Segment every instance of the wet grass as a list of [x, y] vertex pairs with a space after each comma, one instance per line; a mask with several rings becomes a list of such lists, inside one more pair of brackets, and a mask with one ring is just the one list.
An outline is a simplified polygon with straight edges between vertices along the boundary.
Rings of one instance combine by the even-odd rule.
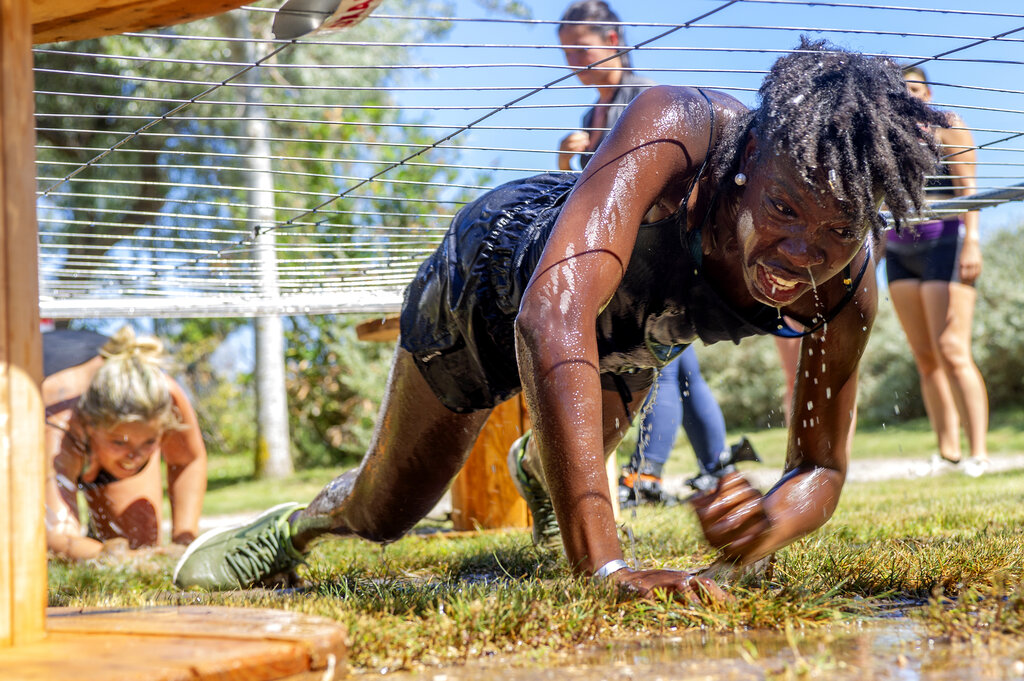
[[[209, 468], [209, 488], [204, 505], [204, 514], [217, 515], [254, 511], [287, 501], [312, 499], [325, 483], [343, 471], [343, 467], [307, 469], [284, 481], [252, 480], [253, 459], [246, 456], [220, 456], [210, 460]], [[934, 436], [925, 418], [883, 425], [860, 424], [854, 443], [854, 458], [858, 461], [896, 458], [926, 462], [936, 449]], [[992, 413], [989, 435], [989, 447], [994, 459], [1003, 454], [1024, 454], [1024, 408], [1009, 408]], [[743, 434], [748, 435], [764, 461], [762, 465], [744, 464], [743, 470], [761, 469], [774, 472], [781, 470], [786, 446], [786, 431], [780, 427], [765, 430], [730, 433], [732, 440]], [[692, 475], [696, 469], [695, 458], [684, 436], [680, 435], [666, 468], [667, 475]]]
[[[936, 438], [926, 418], [877, 424], [859, 423], [854, 440], [853, 459], [860, 462], [882, 459], [899, 459], [928, 461], [933, 452], [937, 452]], [[1012, 406], [991, 413], [988, 441], [989, 452], [994, 459], [1005, 454], [1018, 454], [1024, 452], [1024, 407]], [[730, 442], [744, 434], [748, 436], [764, 462], [761, 466], [766, 470], [779, 471], [784, 461], [787, 436], [786, 428], [770, 428], [761, 430], [729, 432]], [[682, 433], [676, 442], [666, 468], [667, 474], [691, 474], [695, 470], [694, 453]], [[962, 452], [969, 454], [967, 442], [962, 441]], [[758, 469], [758, 465], [744, 464], [746, 470]]]
[[[848, 486], [834, 518], [820, 531], [779, 552], [770, 576], [749, 577], [730, 588], [734, 601], [703, 606], [665, 599], [643, 602], [626, 600], [603, 584], [567, 576], [564, 561], [558, 554], [535, 552], [525, 530], [450, 537], [428, 522], [417, 533], [387, 547], [346, 539], [320, 543], [301, 572], [306, 585], [294, 590], [213, 594], [176, 591], [170, 581], [173, 557], [155, 554], [127, 562], [50, 563], [50, 605], [122, 607], [193, 603], [289, 609], [343, 621], [350, 631], [353, 672], [379, 672], [503, 657], [513, 665], [552, 659], [583, 644], [701, 631], [804, 630], [831, 624], [906, 614], [920, 620], [937, 636], [958, 640], [1024, 635], [1024, 548], [1018, 529], [1024, 525], [1024, 472], [1007, 472], [972, 479], [959, 475]], [[629, 558], [645, 566], [696, 568], [711, 562], [690, 509], [678, 507], [625, 512], [623, 522], [634, 538], [623, 540]]]

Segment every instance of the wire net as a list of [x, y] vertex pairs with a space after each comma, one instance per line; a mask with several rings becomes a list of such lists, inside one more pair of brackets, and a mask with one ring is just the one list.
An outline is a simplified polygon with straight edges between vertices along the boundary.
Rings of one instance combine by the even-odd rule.
[[[516, 177], [555, 169], [560, 138], [573, 131], [596, 97], [567, 65], [556, 35], [562, 5], [536, 2], [532, 19], [488, 12], [477, 5], [414, 0], [401, 6], [386, 3], [362, 24], [342, 32], [275, 41], [270, 28], [279, 3], [260, 2], [212, 19], [145, 34], [36, 47], [37, 164], [41, 308], [44, 317], [211, 316], [340, 312], [391, 312], [399, 309], [403, 287], [440, 240], [452, 215], [479, 192]], [[1017, 218], [1024, 187], [1023, 15], [1016, 0], [957, 2], [793, 2], [786, 0], [698, 0], [680, 3], [635, 1], [621, 8], [631, 58], [636, 72], [662, 83], [720, 88], [750, 105], [769, 65], [806, 35], [926, 68], [937, 106], [959, 114], [976, 142], [976, 195], [936, 208], [953, 212], [984, 206], [983, 223]]]

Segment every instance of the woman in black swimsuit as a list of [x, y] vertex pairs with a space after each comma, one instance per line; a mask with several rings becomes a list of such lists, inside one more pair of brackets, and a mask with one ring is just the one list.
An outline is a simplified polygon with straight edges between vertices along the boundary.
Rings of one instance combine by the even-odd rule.
[[383, 543], [399, 539], [434, 506], [464, 462], [492, 406], [523, 389], [532, 421], [540, 459], [526, 469], [532, 484], [549, 492], [571, 570], [613, 581], [644, 597], [658, 590], [694, 596], [704, 588], [720, 593], [712, 581], [679, 571], [628, 566], [623, 560], [604, 463], [628, 427], [658, 368], [698, 338], [706, 343], [785, 331], [782, 314], [804, 325], [795, 417], [791, 425], [785, 476], [764, 496], [737, 474], [726, 475], [716, 489], [693, 502], [707, 539], [729, 563], [749, 564], [821, 526], [836, 508], [845, 477], [859, 363], [875, 313], [876, 294], [870, 243], [884, 224], [877, 210], [884, 198], [897, 221], [922, 204], [921, 186], [936, 160], [936, 146], [922, 126], [943, 124], [941, 115], [907, 93], [895, 63], [806, 42], [797, 51], [777, 60], [760, 91], [760, 106], [752, 111], [725, 93], [662, 85], [645, 91], [627, 108], [579, 177], [554, 173], [504, 185], [461, 210], [437, 252], [424, 264], [406, 294], [399, 345], [373, 443], [360, 467], [331, 481], [307, 507], [284, 504], [244, 527], [208, 533], [190, 546], [174, 574], [178, 584], [230, 589], [294, 566], [313, 540], [326, 534], [355, 535]]
[[[130, 327], [125, 327], [112, 338], [86, 331], [59, 331], [43, 334], [45, 378], [41, 387], [46, 408], [46, 445], [49, 461], [46, 489], [47, 548], [54, 554], [75, 559], [91, 558], [126, 541], [131, 549], [159, 544], [163, 501], [160, 459], [165, 459], [172, 514], [171, 540], [184, 546], [195, 538], [206, 488], [206, 451], [194, 411], [181, 387], [161, 369], [162, 345], [154, 338], [137, 338]], [[78, 492], [84, 496], [89, 512], [88, 536], [84, 536], [79, 519]]]

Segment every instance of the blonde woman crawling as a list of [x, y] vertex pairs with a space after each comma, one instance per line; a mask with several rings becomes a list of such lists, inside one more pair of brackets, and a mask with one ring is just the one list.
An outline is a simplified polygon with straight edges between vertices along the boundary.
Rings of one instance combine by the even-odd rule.
[[[112, 338], [88, 331], [56, 331], [44, 334], [44, 380], [41, 388], [46, 409], [46, 450], [49, 463], [46, 485], [46, 529], [48, 550], [55, 555], [76, 560], [123, 552], [125, 543], [131, 550], [160, 544], [163, 499], [160, 459], [165, 460], [171, 511], [171, 541], [178, 545], [187, 545], [195, 538], [206, 488], [207, 455], [195, 412], [183, 390], [162, 368], [163, 346], [156, 338], [138, 337], [127, 325]], [[79, 510], [79, 494], [84, 497], [88, 511], [87, 531], [83, 531]]]

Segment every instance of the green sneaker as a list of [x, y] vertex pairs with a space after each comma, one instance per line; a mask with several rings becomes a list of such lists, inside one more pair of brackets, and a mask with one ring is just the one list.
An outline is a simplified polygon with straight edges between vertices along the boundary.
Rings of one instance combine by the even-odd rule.
[[293, 512], [302, 508], [300, 504], [292, 502], [273, 507], [248, 524], [210, 530], [192, 542], [177, 564], [173, 577], [175, 584], [182, 588], [196, 586], [211, 590], [228, 590], [248, 588], [269, 577], [292, 569], [303, 562], [303, 556], [294, 547], [291, 541], [288, 520]]
[[522, 466], [522, 462], [526, 449], [526, 444], [531, 434], [529, 431], [513, 443], [507, 456], [507, 465], [516, 489], [526, 502], [533, 521], [533, 544], [543, 548], [556, 548], [561, 540], [559, 527], [550, 497], [541, 482], [526, 472]]

